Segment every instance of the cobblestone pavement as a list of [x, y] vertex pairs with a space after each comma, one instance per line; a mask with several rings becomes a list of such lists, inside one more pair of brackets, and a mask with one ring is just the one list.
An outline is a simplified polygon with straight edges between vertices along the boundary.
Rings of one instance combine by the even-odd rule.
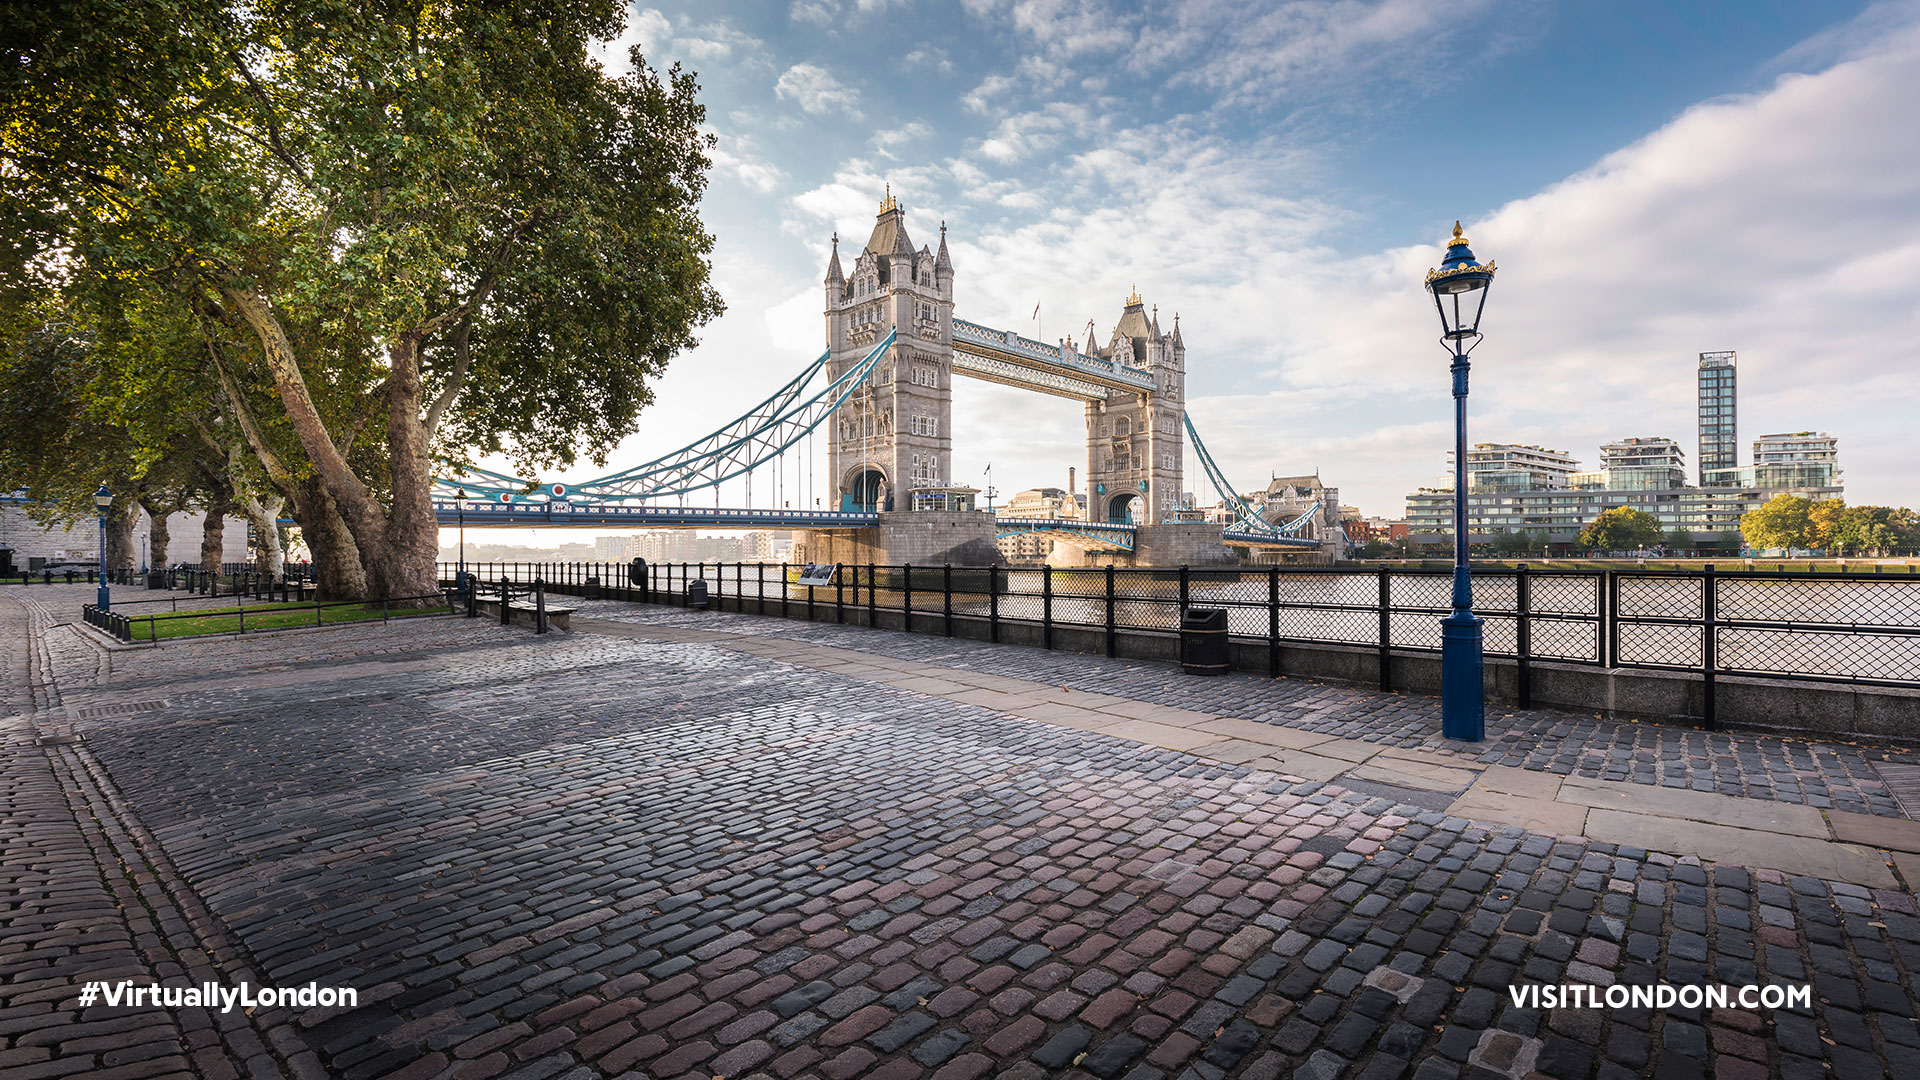
[[[1920, 916], [1910, 895], [1486, 826], [1343, 787], [1229, 765], [702, 642], [522, 631], [454, 618], [131, 650], [104, 648], [68, 625], [52, 590], [0, 589], [0, 645], [8, 677], [0, 794], [7, 824], [0, 938], [0, 1075], [384, 1076], [910, 1078], [1527, 1077], [1918, 1075]], [[1291, 724], [1350, 723], [1407, 738], [1422, 700], [1252, 679], [1182, 681], [1162, 668], [837, 628], [673, 613], [664, 620], [746, 635], [796, 635], [969, 678], [1098, 679], [1102, 692], [1148, 700], [1187, 687], [1185, 706]], [[1547, 755], [1502, 761], [1636, 779], [1644, 750], [1659, 783], [1730, 757], [1767, 765], [1771, 792], [1876, 794], [1851, 768], [1875, 752], [1660, 733], [1617, 760], [1613, 732], [1546, 714], [1515, 714]], [[1510, 983], [1652, 984], [1811, 982], [1815, 1001], [1799, 1009], [1535, 1010], [1510, 1000]], [[79, 1009], [78, 980], [138, 971], [163, 981], [356, 986], [358, 1009]]]
[[[1441, 744], [1438, 699], [1421, 696], [1390, 694], [1295, 679], [1271, 679], [1235, 674], [1220, 679], [1193, 680], [1166, 665], [922, 635], [872, 634], [862, 628], [725, 613], [566, 598], [582, 616], [804, 640], [951, 667], [1053, 684], [1069, 683], [1135, 699], [1388, 745], [1435, 748]], [[1878, 761], [1920, 764], [1920, 754], [1907, 749], [1661, 727], [1541, 710], [1495, 708], [1489, 708], [1485, 748], [1453, 751], [1482, 762], [1599, 779], [1617, 780], [1894, 817], [1905, 816], [1872, 764]]]

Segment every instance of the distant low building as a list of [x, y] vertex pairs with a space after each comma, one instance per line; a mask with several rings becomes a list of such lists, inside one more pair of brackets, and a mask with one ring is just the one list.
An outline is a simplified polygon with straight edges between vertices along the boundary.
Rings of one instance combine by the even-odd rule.
[[[1053, 519], [1072, 520], [1085, 518], [1084, 498], [1055, 487], [1022, 490], [995, 511], [999, 519]], [[1002, 556], [1010, 563], [1035, 565], [1044, 563], [1051, 553], [1054, 539], [1031, 534], [999, 538], [998, 543]]]
[[1304, 533], [1320, 542], [1323, 553], [1336, 556], [1344, 554], [1347, 536], [1342, 527], [1341, 507], [1338, 488], [1326, 486], [1317, 474], [1273, 478], [1254, 504], [1264, 520], [1281, 527], [1295, 521], [1310, 510], [1317, 510], [1316, 516], [1304, 527]]

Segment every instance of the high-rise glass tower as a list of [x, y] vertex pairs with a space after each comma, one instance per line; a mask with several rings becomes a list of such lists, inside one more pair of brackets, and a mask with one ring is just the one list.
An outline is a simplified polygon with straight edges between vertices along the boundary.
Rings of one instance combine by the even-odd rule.
[[1700, 352], [1698, 371], [1698, 420], [1699, 448], [1698, 457], [1699, 483], [1705, 486], [1709, 470], [1733, 468], [1738, 465], [1736, 395], [1736, 353], [1732, 351]]

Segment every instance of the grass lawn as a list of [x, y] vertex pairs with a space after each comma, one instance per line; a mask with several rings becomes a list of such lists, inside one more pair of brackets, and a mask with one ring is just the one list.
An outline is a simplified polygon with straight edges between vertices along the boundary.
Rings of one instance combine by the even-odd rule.
[[[240, 612], [244, 612], [244, 629], [246, 633], [381, 619], [384, 615], [379, 605], [344, 603], [316, 608], [312, 603], [255, 604], [243, 608], [221, 607], [154, 615], [151, 624], [145, 616], [133, 616], [130, 626], [133, 641], [145, 641], [241, 632], [243, 621]], [[448, 610], [443, 604], [425, 608], [393, 608], [386, 616], [394, 619], [447, 614]]]

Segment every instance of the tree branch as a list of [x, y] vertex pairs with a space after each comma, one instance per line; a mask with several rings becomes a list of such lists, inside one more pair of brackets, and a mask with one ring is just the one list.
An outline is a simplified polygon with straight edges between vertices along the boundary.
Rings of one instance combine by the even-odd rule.
[[457, 398], [470, 364], [470, 339], [474, 318], [473, 310], [470, 306], [453, 334], [452, 343], [456, 359], [454, 370], [440, 393], [430, 406], [422, 423], [428, 440], [432, 439], [445, 412]]

